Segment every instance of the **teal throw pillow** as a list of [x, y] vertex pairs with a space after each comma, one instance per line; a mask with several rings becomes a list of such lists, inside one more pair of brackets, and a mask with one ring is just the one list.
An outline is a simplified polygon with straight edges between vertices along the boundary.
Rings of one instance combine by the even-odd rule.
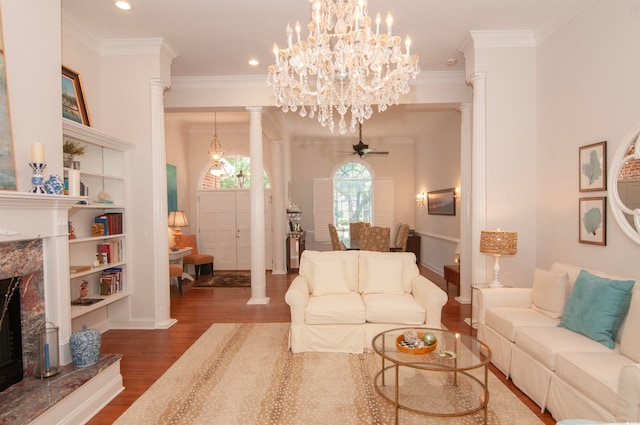
[[584, 335], [610, 348], [614, 348], [616, 335], [630, 305], [631, 295], [635, 280], [615, 280], [599, 277], [589, 273], [582, 269], [575, 282], [564, 308], [562, 319], [558, 326], [565, 328]]

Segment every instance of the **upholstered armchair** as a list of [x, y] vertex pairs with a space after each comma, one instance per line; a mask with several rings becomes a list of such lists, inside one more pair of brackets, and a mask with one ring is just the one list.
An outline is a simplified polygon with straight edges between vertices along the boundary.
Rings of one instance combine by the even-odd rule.
[[333, 251], [343, 250], [344, 245], [340, 240], [337, 231], [336, 227], [333, 224], [329, 223], [328, 226], [331, 240], [332, 248]]
[[377, 251], [386, 252], [390, 251], [390, 228], [377, 226], [373, 226], [364, 228], [360, 242], [360, 249], [368, 251]]
[[214, 265], [214, 256], [207, 254], [199, 254], [197, 247], [197, 240], [195, 235], [183, 235], [180, 244], [180, 248], [188, 247], [192, 248], [191, 254], [183, 257], [183, 265], [186, 266], [189, 264], [193, 265], [195, 269], [195, 275], [197, 279], [203, 266], [210, 266], [210, 272], [213, 277]]
[[349, 239], [352, 241], [360, 241], [362, 237], [362, 235], [363, 229], [371, 227], [370, 223], [364, 222], [357, 222], [353, 223], [350, 223], [350, 232]]

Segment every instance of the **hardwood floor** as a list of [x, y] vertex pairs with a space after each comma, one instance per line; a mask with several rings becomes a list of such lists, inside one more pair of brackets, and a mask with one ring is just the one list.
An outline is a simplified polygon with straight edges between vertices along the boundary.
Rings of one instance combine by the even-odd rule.
[[[178, 319], [178, 323], [166, 330], [112, 330], [102, 334], [102, 353], [122, 353], [121, 370], [123, 375], [125, 390], [91, 420], [89, 424], [111, 424], [173, 364], [213, 323], [264, 322], [290, 322], [289, 308], [284, 299], [284, 295], [295, 274], [283, 275], [272, 275], [267, 272], [267, 296], [271, 298], [268, 305], [246, 305], [251, 293], [250, 288], [192, 288], [188, 281], [183, 284], [183, 293], [182, 297], [175, 286], [171, 286], [171, 317]], [[469, 306], [460, 304], [454, 300], [456, 287], [450, 286], [449, 300], [442, 312], [442, 322], [447, 328], [460, 332], [469, 332], [469, 328], [463, 320], [469, 315]], [[504, 383], [546, 424], [556, 424], [549, 413], [540, 414], [540, 409], [499, 372], [492, 368], [496, 375]], [[421, 267], [421, 272], [444, 289], [446, 285], [441, 277]]]

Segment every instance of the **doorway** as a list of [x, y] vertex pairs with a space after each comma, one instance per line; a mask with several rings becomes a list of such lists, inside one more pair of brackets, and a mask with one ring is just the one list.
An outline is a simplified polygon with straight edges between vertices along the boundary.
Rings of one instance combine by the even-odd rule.
[[[198, 230], [198, 239], [203, 253], [214, 255], [216, 270], [250, 270], [251, 266], [250, 191], [246, 189], [238, 189], [236, 190], [215, 190], [199, 191], [197, 196]], [[267, 270], [272, 270], [273, 257], [272, 212], [272, 201], [271, 190], [265, 190], [265, 266]]]

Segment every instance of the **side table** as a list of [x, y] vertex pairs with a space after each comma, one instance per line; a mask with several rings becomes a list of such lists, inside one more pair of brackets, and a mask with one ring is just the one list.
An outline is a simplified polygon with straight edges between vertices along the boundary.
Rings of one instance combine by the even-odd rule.
[[[495, 289], [500, 287], [494, 287], [489, 284], [491, 283], [477, 283], [471, 285], [471, 293], [470, 316], [469, 321], [470, 331], [470, 335], [475, 328], [474, 327], [479, 321], [473, 319], [473, 310], [474, 290], [483, 289]], [[503, 285], [502, 287], [507, 288], [511, 288], [511, 286]]]
[[460, 296], [460, 267], [459, 263], [454, 265], [444, 265], [444, 278], [446, 282], [446, 291], [448, 295], [448, 287], [450, 283], [457, 287], [457, 296]]

